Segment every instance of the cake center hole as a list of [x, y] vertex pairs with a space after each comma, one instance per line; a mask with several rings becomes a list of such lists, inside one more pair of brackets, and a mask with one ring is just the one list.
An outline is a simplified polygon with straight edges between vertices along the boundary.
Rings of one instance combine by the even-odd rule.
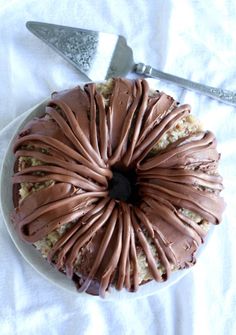
[[113, 176], [109, 183], [109, 196], [114, 199], [119, 200], [136, 205], [138, 202], [138, 198], [137, 179], [136, 174], [134, 170], [127, 171], [113, 170], [112, 169]]

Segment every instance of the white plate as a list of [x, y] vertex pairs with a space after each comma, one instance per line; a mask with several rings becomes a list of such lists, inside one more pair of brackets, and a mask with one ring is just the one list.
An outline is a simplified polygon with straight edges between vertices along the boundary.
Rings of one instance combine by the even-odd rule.
[[[36, 116], [41, 116], [44, 114], [45, 106], [48, 100], [47, 98], [46, 100], [32, 108], [28, 111], [27, 115], [24, 119], [14, 130], [14, 134], [9, 144], [3, 161], [1, 173], [1, 182], [0, 186], [1, 190], [1, 204], [4, 220], [8, 231], [14, 243], [18, 250], [27, 262], [39, 273], [53, 283], [73, 293], [88, 297], [88, 294], [84, 293], [78, 293], [72, 280], [69, 279], [64, 275], [52, 267], [47, 261], [43, 259], [39, 252], [32, 246], [20, 240], [14, 229], [10, 219], [10, 214], [13, 209], [12, 192], [12, 185], [11, 178], [13, 174], [13, 168], [15, 159], [12, 150], [15, 137], [27, 122]], [[134, 293], [127, 292], [125, 289], [119, 292], [114, 289], [111, 289], [111, 294], [107, 294], [105, 301], [110, 300], [134, 299], [151, 295], [159, 291], [172, 285], [178, 281], [189, 272], [191, 268], [172, 273], [168, 281], [162, 283], [158, 283], [154, 281], [147, 283], [139, 288], [138, 292]], [[198, 260], [200, 255], [205, 248], [214, 229], [211, 229], [203, 246], [201, 246], [197, 254]], [[98, 299], [103, 300], [99, 297], [89, 296], [93, 299]]]

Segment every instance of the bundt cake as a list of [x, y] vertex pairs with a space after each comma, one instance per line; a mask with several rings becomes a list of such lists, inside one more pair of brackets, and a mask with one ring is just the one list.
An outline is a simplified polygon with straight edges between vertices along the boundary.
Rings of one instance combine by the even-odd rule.
[[78, 291], [84, 291], [104, 297], [110, 286], [120, 290], [124, 287], [130, 291], [136, 291], [139, 286], [153, 279], [159, 282], [167, 280], [173, 271], [181, 270], [194, 264], [196, 251], [203, 242], [211, 224], [219, 224], [225, 203], [220, 195], [222, 188], [222, 178], [216, 170], [220, 156], [216, 149], [216, 139], [212, 132], [203, 130], [200, 124], [190, 113], [190, 105], [181, 105], [165, 93], [150, 89], [146, 80], [142, 79], [132, 80], [115, 78], [103, 83], [91, 83], [53, 94], [46, 107], [44, 116], [32, 119], [19, 133], [14, 143], [15, 165], [13, 180], [13, 200], [15, 208], [11, 215], [16, 232], [23, 241], [33, 244], [50, 263], [73, 280], [76, 284]]

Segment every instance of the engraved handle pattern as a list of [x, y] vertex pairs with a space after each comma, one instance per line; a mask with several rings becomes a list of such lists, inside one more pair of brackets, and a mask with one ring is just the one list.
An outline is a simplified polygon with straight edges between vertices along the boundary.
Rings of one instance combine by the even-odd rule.
[[204, 85], [185, 79], [166, 73], [160, 71], [152, 68], [151, 66], [143, 64], [144, 63], [139, 63], [135, 65], [135, 72], [138, 74], [143, 74], [150, 77], [161, 79], [171, 82], [176, 83], [176, 84], [185, 88], [207, 96], [220, 101], [224, 103], [236, 106], [236, 93], [231, 91]]

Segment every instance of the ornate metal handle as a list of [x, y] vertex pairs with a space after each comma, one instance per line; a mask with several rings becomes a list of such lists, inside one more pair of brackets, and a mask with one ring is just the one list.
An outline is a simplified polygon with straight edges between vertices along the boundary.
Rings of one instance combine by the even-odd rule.
[[201, 84], [185, 79], [166, 73], [162, 72], [142, 63], [135, 64], [135, 72], [139, 74], [143, 74], [147, 76], [161, 79], [172, 82], [187, 89], [192, 90], [198, 93], [203, 94], [207, 96], [220, 101], [224, 103], [236, 106], [236, 93], [230, 91]]

